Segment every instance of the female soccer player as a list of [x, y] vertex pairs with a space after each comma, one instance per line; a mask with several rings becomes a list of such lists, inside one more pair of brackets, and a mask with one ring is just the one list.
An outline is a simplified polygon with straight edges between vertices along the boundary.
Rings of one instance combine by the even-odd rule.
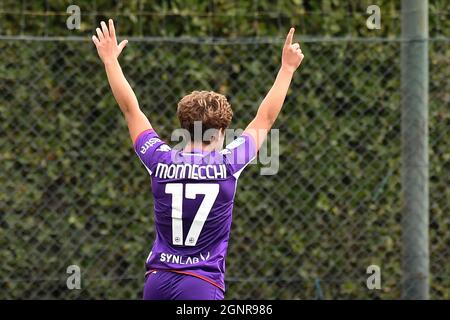
[[[146, 279], [144, 289], [144, 299], [216, 300], [224, 298], [225, 259], [228, 245], [237, 180], [244, 167], [253, 160], [277, 117], [281, 109], [294, 73], [304, 58], [299, 43], [292, 43], [294, 32], [292, 27], [288, 33], [282, 52], [282, 63], [274, 84], [261, 104], [254, 119], [250, 123], [241, 136], [222, 149], [225, 129], [229, 126], [233, 113], [225, 96], [211, 91], [195, 91], [179, 100], [177, 112], [181, 127], [186, 130], [189, 139], [183, 150], [172, 149], [161, 140], [140, 108], [136, 97], [125, 77], [118, 62], [118, 57], [127, 44], [127, 39], [117, 44], [113, 21], [109, 19], [109, 27], [101, 21], [101, 28], [96, 29], [97, 35], [91, 38], [105, 67], [108, 80], [115, 98], [126, 120], [135, 151], [150, 175], [154, 204], [156, 239], [146, 262]], [[195, 136], [196, 124], [200, 123], [203, 131], [199, 138]], [[210, 132], [209, 140], [204, 138], [206, 131]]]

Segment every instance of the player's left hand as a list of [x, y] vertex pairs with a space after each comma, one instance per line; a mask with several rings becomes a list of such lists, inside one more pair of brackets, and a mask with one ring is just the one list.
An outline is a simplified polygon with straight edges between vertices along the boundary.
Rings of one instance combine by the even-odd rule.
[[286, 38], [282, 54], [282, 67], [289, 71], [293, 73], [300, 65], [304, 57], [301, 49], [299, 43], [292, 44], [295, 29], [291, 28]]
[[129, 40], [123, 40], [119, 45], [117, 42], [113, 20], [109, 18], [109, 29], [104, 21], [101, 22], [101, 28], [96, 28], [97, 36], [93, 35], [92, 39], [97, 49], [97, 51], [101, 59], [105, 64], [110, 62], [116, 60], [120, 54], [127, 44]]

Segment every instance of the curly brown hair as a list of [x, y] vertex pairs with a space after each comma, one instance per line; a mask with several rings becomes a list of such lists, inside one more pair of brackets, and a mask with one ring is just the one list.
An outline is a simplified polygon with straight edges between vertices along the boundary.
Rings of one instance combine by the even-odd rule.
[[211, 91], [193, 91], [193, 92], [183, 97], [178, 104], [177, 114], [181, 127], [189, 131], [192, 138], [194, 134], [194, 122], [199, 121], [202, 123], [202, 131], [204, 132], [209, 129], [226, 129], [230, 124], [233, 114], [231, 106], [224, 95]]

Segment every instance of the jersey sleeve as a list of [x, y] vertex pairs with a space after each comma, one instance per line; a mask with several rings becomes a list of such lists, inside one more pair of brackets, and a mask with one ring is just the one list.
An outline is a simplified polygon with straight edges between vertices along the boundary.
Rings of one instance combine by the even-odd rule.
[[226, 148], [220, 152], [225, 158], [226, 163], [232, 175], [237, 179], [243, 170], [249, 163], [255, 159], [256, 155], [256, 146], [255, 142], [251, 136], [246, 134], [243, 134], [240, 136], [225, 147]]
[[163, 141], [160, 138], [157, 134], [153, 129], [149, 129], [142, 132], [137, 138], [135, 142], [134, 147], [136, 153], [146, 168], [151, 176], [156, 165], [166, 153], [172, 149]]

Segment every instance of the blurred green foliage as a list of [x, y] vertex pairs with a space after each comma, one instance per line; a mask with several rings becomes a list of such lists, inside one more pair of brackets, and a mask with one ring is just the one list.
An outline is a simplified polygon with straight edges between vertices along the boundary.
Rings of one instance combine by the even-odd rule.
[[[360, 36], [364, 37], [397, 36], [400, 31], [400, 1], [384, 0], [371, 1], [365, 0], [261, 0], [254, 1], [220, 0], [131, 0], [127, 1], [111, 0], [80, 0], [75, 2], [64, 0], [31, 1], [3, 0], [0, 4], [0, 34], [13, 35], [65, 36], [88, 35], [93, 33], [97, 24], [102, 20], [112, 17], [116, 20], [122, 35], [149, 36], [204, 36], [229, 37], [282, 36], [291, 26], [296, 26], [303, 36]], [[448, 0], [429, 1], [430, 15], [430, 36], [449, 36], [450, 25]], [[368, 5], [377, 4], [381, 9], [382, 28], [378, 30], [367, 30], [365, 23], [369, 15], [366, 12]], [[65, 9], [72, 4], [79, 5], [81, 12], [81, 29], [76, 31], [68, 30], [65, 23], [68, 16]]]

